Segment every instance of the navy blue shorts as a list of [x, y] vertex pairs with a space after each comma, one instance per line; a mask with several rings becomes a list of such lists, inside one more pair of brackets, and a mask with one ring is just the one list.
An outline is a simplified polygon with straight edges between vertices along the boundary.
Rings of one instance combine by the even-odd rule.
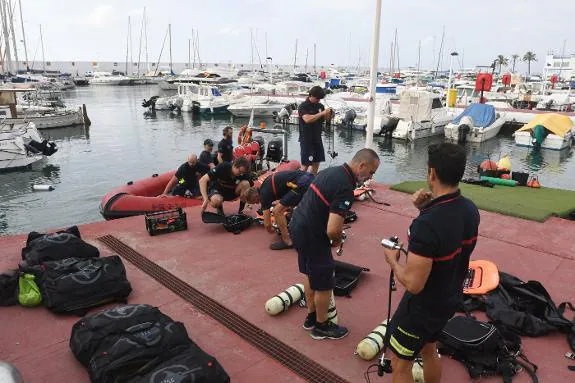
[[406, 292], [392, 318], [386, 334], [386, 341], [389, 347], [398, 358], [406, 360], [414, 360], [426, 344], [436, 342], [447, 322], [453, 315], [455, 310], [449, 310], [439, 313], [431, 313], [430, 310], [424, 308], [414, 301], [414, 296]]
[[310, 143], [300, 142], [300, 146], [301, 162], [302, 165], [311, 165], [312, 163], [323, 162], [325, 161], [325, 154], [323, 144], [322, 142], [316, 142]]
[[216, 188], [212, 188], [214, 189], [209, 190], [209, 197], [211, 197], [216, 194], [220, 195], [222, 196], [224, 201], [232, 201], [236, 199], [238, 197], [235, 192], [235, 189], [223, 189], [221, 190]]
[[290, 229], [290, 234], [295, 248], [298, 254], [298, 263], [300, 272], [308, 276], [311, 289], [317, 291], [322, 291], [333, 290], [335, 283], [334, 273], [335, 271], [335, 266], [329, 241], [320, 242], [316, 239], [311, 241], [307, 235], [303, 235]]

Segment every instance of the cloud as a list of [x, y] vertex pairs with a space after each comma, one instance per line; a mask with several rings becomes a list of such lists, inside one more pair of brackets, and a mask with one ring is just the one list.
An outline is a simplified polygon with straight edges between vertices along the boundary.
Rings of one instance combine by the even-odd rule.
[[432, 43], [433, 43], [434, 37], [429, 35], [425, 37], [421, 40], [421, 46], [424, 47]]
[[239, 36], [241, 32], [241, 29], [237, 27], [230, 25], [231, 26], [227, 26], [219, 30], [219, 34], [228, 35]]
[[373, 9], [375, 9], [375, 4], [372, 0], [367, 2], [364, 0], [309, 0], [306, 6], [326, 10], [353, 10], [366, 9], [370, 4]]
[[112, 6], [108, 5], [102, 5], [93, 9], [91, 13], [86, 17], [85, 24], [96, 26], [100, 26], [106, 24], [109, 20], [112, 15], [112, 10], [113, 10]]

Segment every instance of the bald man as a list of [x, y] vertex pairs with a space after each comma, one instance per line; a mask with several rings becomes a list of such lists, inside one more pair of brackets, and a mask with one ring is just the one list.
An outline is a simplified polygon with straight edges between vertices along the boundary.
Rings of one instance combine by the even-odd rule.
[[176, 195], [190, 198], [195, 197], [200, 195], [198, 179], [210, 170], [209, 166], [198, 161], [198, 157], [194, 154], [189, 154], [187, 161], [178, 168], [175, 174], [170, 180], [166, 186], [164, 191], [160, 196], [168, 196], [171, 190], [171, 195]]

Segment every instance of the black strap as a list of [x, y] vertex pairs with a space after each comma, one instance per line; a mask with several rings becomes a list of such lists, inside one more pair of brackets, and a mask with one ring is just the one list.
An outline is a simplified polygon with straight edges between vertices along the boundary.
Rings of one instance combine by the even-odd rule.
[[571, 371], [575, 371], [575, 365], [570, 365], [572, 366], [568, 366], [568, 369]]

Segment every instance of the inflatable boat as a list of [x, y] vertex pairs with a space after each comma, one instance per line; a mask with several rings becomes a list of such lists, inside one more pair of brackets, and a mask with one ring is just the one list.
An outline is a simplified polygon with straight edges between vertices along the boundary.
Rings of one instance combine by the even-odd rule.
[[[100, 205], [100, 213], [107, 220], [146, 214], [147, 213], [201, 205], [202, 201], [202, 197], [189, 198], [177, 196], [168, 196], [160, 197], [169, 181], [175, 173], [175, 170], [161, 174], [155, 174], [148, 178], [136, 181], [129, 181], [124, 185], [114, 189], [105, 195]], [[263, 172], [255, 181], [255, 185], [259, 186], [268, 176], [277, 171], [295, 170], [301, 166], [299, 162], [291, 160], [279, 164], [276, 168]]]

